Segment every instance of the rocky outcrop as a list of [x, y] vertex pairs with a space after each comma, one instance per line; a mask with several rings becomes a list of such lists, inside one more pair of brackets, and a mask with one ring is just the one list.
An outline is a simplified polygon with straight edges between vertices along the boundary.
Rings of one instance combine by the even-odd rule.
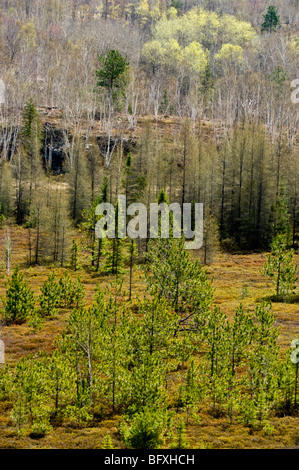
[[45, 166], [46, 166], [52, 170], [54, 174], [59, 174], [64, 172], [65, 152], [65, 135], [63, 129], [56, 128], [51, 124], [47, 122], [44, 126], [44, 139], [43, 154]]

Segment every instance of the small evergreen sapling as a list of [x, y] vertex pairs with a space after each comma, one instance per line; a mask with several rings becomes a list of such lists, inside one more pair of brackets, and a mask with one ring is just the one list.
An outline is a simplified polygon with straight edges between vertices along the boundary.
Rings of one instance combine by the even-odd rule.
[[41, 289], [41, 295], [39, 296], [40, 308], [40, 312], [43, 317], [54, 317], [57, 315], [60, 302], [60, 289], [58, 281], [57, 283], [55, 272], [51, 272], [48, 278], [44, 283]]
[[283, 233], [278, 233], [273, 240], [271, 247], [271, 253], [267, 256], [267, 260], [264, 266], [263, 274], [270, 277], [276, 285], [276, 294], [275, 299], [278, 303], [278, 300], [287, 301], [293, 293], [295, 288], [297, 266], [294, 265], [294, 252], [292, 249], [288, 249], [287, 242], [287, 236]]
[[135, 414], [130, 425], [122, 425], [120, 430], [124, 443], [128, 448], [139, 449], [155, 449], [160, 448], [164, 441], [164, 435], [166, 431], [166, 413], [159, 409], [155, 409], [151, 407], [145, 407], [143, 410]]
[[75, 287], [73, 282], [69, 275], [66, 272], [59, 280], [59, 289], [60, 305], [64, 307], [64, 308], [68, 308], [73, 304], [75, 295], [74, 288]]
[[185, 420], [181, 419], [180, 420], [177, 426], [176, 427], [177, 434], [176, 439], [172, 447], [174, 449], [188, 449], [189, 447], [189, 443], [187, 439], [186, 438], [186, 433], [184, 421]]
[[28, 326], [33, 329], [32, 330], [33, 334], [35, 334], [39, 331], [40, 331], [43, 325], [42, 316], [40, 312], [37, 308], [34, 308], [29, 314], [28, 318], [29, 318]]
[[4, 322], [8, 325], [14, 323], [24, 323], [31, 312], [34, 308], [35, 304], [33, 292], [24, 279], [23, 275], [20, 271], [18, 265], [14, 271], [11, 278], [8, 282], [5, 297], [3, 301], [4, 307]]
[[108, 432], [103, 439], [101, 447], [103, 449], [112, 449], [114, 448], [111, 436], [112, 435]]

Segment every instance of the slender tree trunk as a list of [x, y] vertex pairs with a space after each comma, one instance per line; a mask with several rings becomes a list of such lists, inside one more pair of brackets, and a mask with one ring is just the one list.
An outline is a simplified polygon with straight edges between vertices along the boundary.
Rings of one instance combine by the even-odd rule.
[[38, 209], [37, 212], [37, 226], [36, 243], [36, 248], [35, 259], [35, 263], [38, 264], [39, 262], [39, 253], [40, 235], [40, 209]]
[[33, 265], [32, 264], [32, 248], [31, 233], [31, 229], [29, 226], [28, 233], [28, 237], [29, 253], [29, 266]]
[[129, 301], [131, 301], [132, 297], [132, 287], [133, 271], [133, 261], [134, 263], [133, 257], [133, 253], [131, 253], [130, 260], [130, 277], [129, 294]]

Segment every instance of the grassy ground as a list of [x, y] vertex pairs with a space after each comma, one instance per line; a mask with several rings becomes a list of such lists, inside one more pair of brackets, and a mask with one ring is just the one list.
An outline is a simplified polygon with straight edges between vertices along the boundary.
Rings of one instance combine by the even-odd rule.
[[[227, 418], [213, 418], [203, 404], [199, 412], [200, 423], [191, 423], [187, 428], [187, 436], [191, 448], [290, 448], [299, 447], [299, 417], [291, 416], [271, 419], [272, 430], [269, 434], [265, 430], [253, 431], [237, 423], [229, 424]], [[214, 264], [206, 268], [215, 288], [215, 301], [231, 318], [241, 301], [245, 307], [253, 310], [256, 303], [263, 297], [269, 297], [274, 293], [273, 286], [269, 280], [262, 277], [260, 271], [265, 261], [265, 254], [220, 254]], [[29, 433], [19, 438], [10, 418], [10, 403], [0, 403], [0, 448], [101, 448], [104, 436], [110, 431], [115, 448], [121, 448], [122, 444], [117, 433], [117, 427], [120, 417], [115, 416], [85, 428], [73, 428], [69, 422], [57, 427], [42, 439], [37, 440], [29, 437]], [[43, 350], [48, 352], [52, 350], [55, 337], [62, 332], [67, 322], [69, 311], [63, 309], [57, 318], [45, 322], [41, 331], [34, 334], [27, 325], [3, 327], [1, 336], [5, 343], [7, 363], [13, 364], [23, 356]], [[25, 277], [38, 297], [40, 288], [52, 268], [40, 267], [26, 268], [27, 244], [27, 231], [20, 228], [13, 228], [11, 232], [13, 251], [13, 265], [19, 264]], [[299, 335], [299, 298], [292, 303], [273, 303], [273, 310], [277, 319], [276, 323], [279, 328], [279, 343], [283, 349], [288, 349], [291, 341]], [[83, 269], [78, 273], [86, 289], [87, 299], [90, 303], [93, 293], [97, 285], [106, 285], [110, 279], [92, 274]], [[134, 295], [141, 294], [144, 287], [141, 270], [136, 270], [134, 278]], [[3, 264], [0, 271], [0, 297], [4, 295], [7, 278]], [[56, 272], [59, 277], [64, 270], [57, 267]], [[128, 284], [128, 276], [126, 276], [124, 286], [126, 290]], [[299, 266], [299, 258], [297, 254], [295, 261]], [[4, 237], [4, 233], [0, 231], [0, 239]], [[75, 278], [77, 274], [69, 273]]]

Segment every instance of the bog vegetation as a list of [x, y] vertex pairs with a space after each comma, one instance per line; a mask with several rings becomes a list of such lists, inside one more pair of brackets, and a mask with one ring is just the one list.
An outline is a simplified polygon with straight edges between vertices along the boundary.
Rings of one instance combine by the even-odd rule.
[[[195, 437], [208, 415], [218, 421], [219, 425], [268, 436], [271, 448], [271, 436], [276, 432], [273, 419], [290, 417], [298, 424], [298, 342], [282, 346], [274, 305], [298, 305], [298, 272], [295, 260], [299, 237], [298, 163], [298, 104], [291, 102], [291, 82], [298, 77], [299, 50], [298, 25], [298, 1], [233, 1], [115, 0], [65, 1], [0, 1], [0, 51], [1, 77], [5, 85], [4, 101], [0, 106], [0, 187], [2, 328], [4, 336], [15, 328], [34, 339], [43, 331], [53, 336], [53, 345], [32, 354], [22, 353], [12, 359], [7, 344], [8, 363], [0, 369], [0, 426], [11, 429], [17, 446], [24, 446], [27, 438], [44, 440], [60, 429], [107, 429], [102, 423], [113, 422], [96, 447], [181, 448], [208, 446]], [[148, 207], [151, 202], [204, 203], [204, 246], [193, 254], [184, 250], [184, 239], [99, 239], [96, 235], [96, 207], [104, 201], [115, 204], [119, 195], [126, 195], [128, 205], [139, 201]], [[217, 295], [209, 270], [220, 253], [266, 253], [258, 282], [268, 281], [266, 292], [247, 308], [240, 302], [227, 311], [216, 301]], [[18, 232], [23, 239], [21, 255], [17, 252], [12, 234]], [[62, 327], [56, 335], [54, 324], [61, 320]], [[28, 280], [36, 276], [34, 289]], [[246, 285], [241, 297], [247, 298]], [[299, 336], [294, 328], [292, 340]], [[93, 284], [92, 292], [85, 284]]]

